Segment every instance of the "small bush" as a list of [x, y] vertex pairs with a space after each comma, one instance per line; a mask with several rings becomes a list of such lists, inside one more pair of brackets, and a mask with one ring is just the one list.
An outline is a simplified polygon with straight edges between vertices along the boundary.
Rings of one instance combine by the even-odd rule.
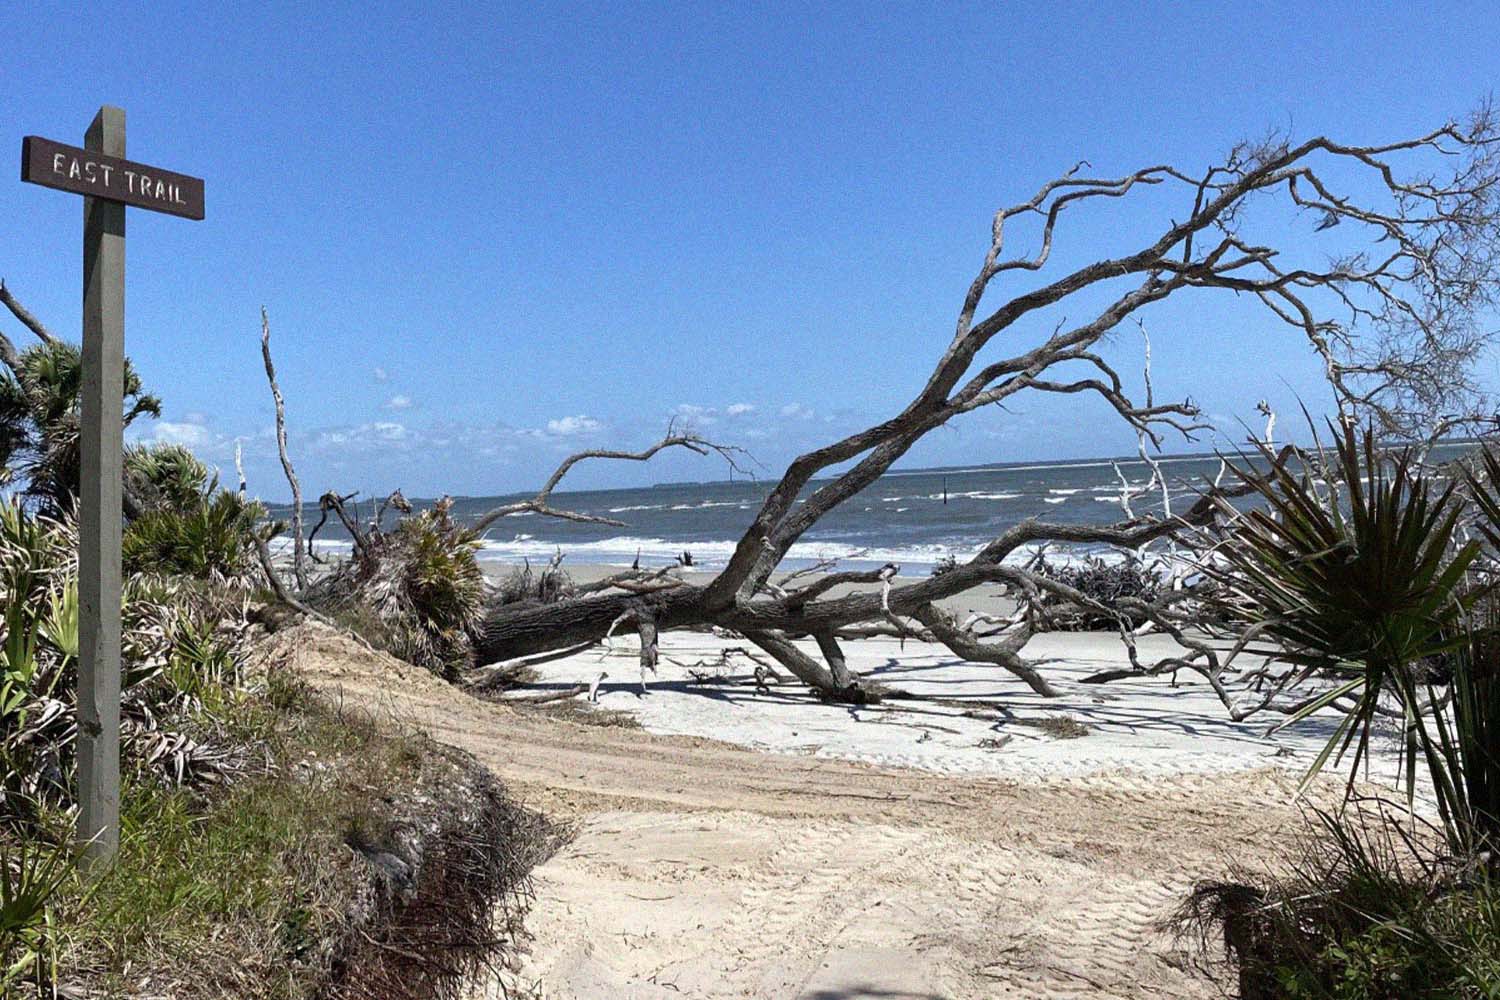
[[401, 657], [453, 681], [472, 662], [472, 633], [479, 626], [486, 601], [486, 584], [476, 554], [481, 544], [470, 530], [456, 525], [449, 516], [450, 501], [440, 501], [433, 509], [402, 518], [392, 531], [370, 531], [350, 559], [314, 585], [308, 599], [337, 619], [358, 627], [365, 637]]
[[248, 586], [260, 573], [254, 531], [264, 511], [259, 506], [225, 490], [210, 497], [202, 497], [186, 508], [165, 508], [148, 511], [130, 524], [122, 539], [122, 562], [127, 573], [159, 573], [222, 581]]
[[1301, 838], [1277, 871], [1265, 874], [1238, 869], [1230, 880], [1200, 884], [1173, 919], [1178, 930], [1221, 941], [1235, 968], [1241, 1000], [1482, 1000], [1500, 996], [1500, 886], [1492, 870], [1477, 860], [1453, 861], [1423, 847], [1433, 831], [1424, 831], [1421, 839], [1384, 816], [1361, 811], [1344, 817], [1320, 813], [1313, 835]]
[[[79, 603], [76, 575], [76, 530], [70, 521], [34, 516], [12, 502], [0, 505], [0, 743], [0, 821], [22, 829], [48, 809], [67, 809], [72, 803], [75, 761]], [[206, 584], [161, 577], [134, 576], [126, 580], [123, 611], [122, 764], [125, 772], [179, 786], [199, 787], [220, 782], [239, 767], [247, 754], [222, 735], [214, 715], [238, 682], [235, 655], [246, 624], [242, 600]]]
[[125, 456], [127, 482], [141, 510], [128, 526], [122, 539], [122, 561], [127, 574], [175, 575], [227, 583], [248, 589], [259, 576], [256, 530], [266, 513], [262, 505], [219, 487], [217, 477], [184, 447], [170, 445], [132, 448]]
[[569, 573], [554, 563], [537, 573], [527, 559], [522, 566], [513, 568], [497, 586], [495, 594], [495, 602], [500, 605], [509, 605], [529, 603], [542, 604], [554, 603], [566, 597], [572, 592], [573, 581]]

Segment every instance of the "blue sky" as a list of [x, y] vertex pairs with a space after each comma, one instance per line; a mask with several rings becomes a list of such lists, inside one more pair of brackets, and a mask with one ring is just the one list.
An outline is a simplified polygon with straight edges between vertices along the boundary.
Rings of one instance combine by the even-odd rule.
[[[535, 485], [563, 453], [585, 446], [640, 447], [675, 415], [752, 452], [772, 475], [792, 454], [893, 413], [923, 381], [986, 248], [991, 214], [1082, 158], [1106, 175], [1168, 160], [1200, 170], [1236, 141], [1275, 128], [1375, 142], [1421, 132], [1468, 110], [1500, 81], [1494, 33], [1472, 6], [1137, 4], [436, 5], [298, 3], [229, 4], [9, 4], [1, 14], [0, 117], [14, 146], [28, 132], [77, 143], [100, 102], [127, 108], [130, 158], [207, 178], [206, 222], [130, 212], [126, 347], [166, 411], [142, 436], [188, 442], [226, 469], [239, 439], [254, 492], [286, 495], [275, 461], [271, 404], [258, 357], [259, 307], [268, 307], [295, 455], [307, 491], [404, 488], [410, 495], [499, 493]], [[1284, 412], [1324, 397], [1306, 346], [1247, 311], [1204, 300], [1149, 316], [1159, 394], [1191, 394], [1232, 429], [1265, 396]], [[0, 185], [0, 276], [56, 331], [77, 337], [81, 199], [14, 181]], [[1097, 404], [1071, 397], [974, 415], [914, 449], [905, 466], [1090, 456], [1130, 451], [1134, 439]], [[1082, 262], [1159, 226], [1169, 204], [1094, 208], [1065, 223], [1058, 262]], [[723, 476], [713, 462], [680, 455], [654, 465], [582, 468], [578, 487]], [[1139, 335], [1122, 331], [1111, 349], [1124, 368], [1138, 367]], [[0, 314], [0, 329], [22, 341], [19, 325]]]

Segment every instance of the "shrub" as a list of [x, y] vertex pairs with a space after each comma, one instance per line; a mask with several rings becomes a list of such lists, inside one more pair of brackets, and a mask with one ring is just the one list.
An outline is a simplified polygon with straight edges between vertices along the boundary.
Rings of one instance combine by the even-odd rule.
[[499, 584], [494, 595], [495, 602], [500, 605], [531, 603], [545, 604], [554, 603], [566, 597], [572, 592], [573, 580], [566, 570], [562, 569], [555, 560], [540, 572], [534, 571], [528, 559], [521, 566], [513, 568]]
[[[1404, 780], [1408, 796], [1414, 796], [1417, 761], [1424, 763], [1451, 847], [1458, 852], [1472, 851], [1482, 830], [1470, 808], [1465, 771], [1485, 770], [1488, 783], [1500, 778], [1500, 763], [1483, 746], [1458, 742], [1426, 664], [1433, 657], [1463, 648], [1468, 610], [1482, 597], [1483, 589], [1467, 576], [1481, 549], [1477, 541], [1458, 543], [1457, 527], [1466, 510], [1453, 482], [1439, 491], [1418, 474], [1409, 448], [1385, 457], [1377, 451], [1372, 428], [1360, 435], [1349, 425], [1334, 430], [1336, 444], [1328, 479], [1315, 479], [1308, 469], [1296, 474], [1262, 445], [1269, 471], [1236, 470], [1265, 506], [1235, 514], [1220, 568], [1211, 570], [1227, 591], [1246, 602], [1237, 607], [1279, 644], [1278, 657], [1320, 669], [1337, 683], [1305, 704], [1290, 720], [1296, 722], [1349, 696], [1354, 702], [1309, 770], [1309, 779], [1336, 753], [1341, 757], [1352, 747], [1350, 788], [1366, 755], [1383, 698], [1395, 701], [1404, 716]], [[1480, 674], [1475, 669], [1454, 671], [1455, 691]]]
[[260, 573], [256, 539], [257, 525], [266, 514], [262, 505], [219, 487], [217, 477], [184, 447], [170, 445], [132, 448], [126, 455], [127, 478], [141, 510], [125, 531], [122, 541], [122, 558], [126, 572], [185, 576], [248, 588]]
[[391, 532], [373, 530], [365, 535], [350, 559], [314, 585], [308, 598], [342, 620], [365, 625], [366, 637], [409, 661], [454, 680], [472, 662], [472, 633], [479, 626], [486, 599], [485, 579], [475, 556], [481, 544], [471, 531], [455, 524], [448, 515], [450, 503], [441, 501], [432, 509], [402, 518]]
[[[31, 515], [13, 501], [0, 505], [0, 679], [0, 823], [31, 824], [41, 810], [69, 807], [73, 788], [79, 613], [76, 573], [76, 532], [71, 522]], [[163, 578], [132, 577], [126, 581], [123, 610], [122, 763], [126, 771], [173, 785], [216, 783], [241, 765], [243, 756], [217, 730], [212, 711], [237, 680], [234, 665], [237, 641], [245, 626], [243, 599], [212, 589]]]
[[256, 527], [264, 512], [261, 505], [226, 490], [210, 496], [201, 496], [186, 507], [166, 507], [150, 510], [130, 523], [122, 538], [122, 559], [126, 573], [155, 573], [184, 576], [248, 586], [260, 573], [255, 536]]
[[204, 494], [214, 492], [218, 481], [209, 468], [186, 447], [174, 444], [138, 445], [127, 449], [124, 456], [125, 474], [135, 499], [147, 509], [190, 509], [200, 502]]
[[1302, 837], [1270, 874], [1236, 870], [1230, 880], [1200, 884], [1172, 920], [1178, 930], [1221, 941], [1238, 971], [1239, 995], [1245, 1000], [1485, 1000], [1500, 995], [1500, 886], [1487, 866], [1473, 859], [1455, 861], [1423, 846], [1430, 838], [1401, 829], [1386, 815], [1363, 811], [1341, 817], [1319, 812], [1313, 835]]

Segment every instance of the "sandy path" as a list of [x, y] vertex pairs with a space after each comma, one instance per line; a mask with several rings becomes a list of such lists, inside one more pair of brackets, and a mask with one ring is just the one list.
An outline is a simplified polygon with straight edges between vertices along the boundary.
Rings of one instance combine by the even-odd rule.
[[1231, 849], [1241, 857], [1298, 820], [1285, 771], [1150, 779], [1120, 774], [1026, 783], [878, 768], [856, 763], [752, 752], [719, 742], [557, 722], [471, 698], [412, 667], [367, 652], [320, 627], [304, 626], [280, 637], [278, 646], [291, 665], [332, 698], [402, 720], [473, 753], [534, 806], [577, 822], [578, 838], [535, 874], [540, 897], [527, 922], [533, 945], [518, 977], [547, 998], [933, 998], [1206, 997], [1219, 995], [1191, 971], [1179, 946], [1153, 928], [1195, 878], [1217, 873]]

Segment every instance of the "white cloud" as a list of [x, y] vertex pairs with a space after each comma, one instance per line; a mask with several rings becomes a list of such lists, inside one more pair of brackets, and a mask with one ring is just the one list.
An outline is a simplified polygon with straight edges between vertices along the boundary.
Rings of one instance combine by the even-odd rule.
[[388, 399], [383, 405], [384, 409], [396, 411], [409, 409], [413, 406], [413, 402], [408, 395], [401, 394], [397, 394]]
[[674, 412], [675, 416], [694, 426], [701, 427], [711, 426], [717, 422], [717, 412], [714, 408], [691, 404], [679, 404]]
[[557, 419], [549, 420], [546, 425], [546, 433], [557, 436], [571, 436], [592, 433], [602, 430], [604, 425], [596, 419], [586, 415], [571, 415]]
[[376, 422], [365, 426], [372, 430], [380, 440], [405, 440], [408, 436], [407, 428], [403, 424], [392, 422]]
[[794, 402], [784, 405], [780, 410], [780, 416], [787, 418], [810, 419], [815, 415], [812, 409], [798, 402]]
[[351, 427], [327, 428], [316, 432], [311, 441], [311, 448], [316, 451], [341, 450], [356, 451], [393, 447], [409, 448], [417, 441], [417, 435], [400, 423], [388, 421], [376, 421]]
[[386, 383], [389, 379], [389, 375], [386, 369], [377, 365], [371, 372], [375, 380], [380, 383]]
[[725, 411], [731, 417], [738, 416], [754, 412], [757, 408], [752, 404], [738, 402], [729, 405]]
[[190, 448], [203, 448], [215, 443], [215, 434], [200, 423], [183, 422], [157, 421], [151, 425], [152, 434], [146, 441], [152, 443], [184, 445]]

